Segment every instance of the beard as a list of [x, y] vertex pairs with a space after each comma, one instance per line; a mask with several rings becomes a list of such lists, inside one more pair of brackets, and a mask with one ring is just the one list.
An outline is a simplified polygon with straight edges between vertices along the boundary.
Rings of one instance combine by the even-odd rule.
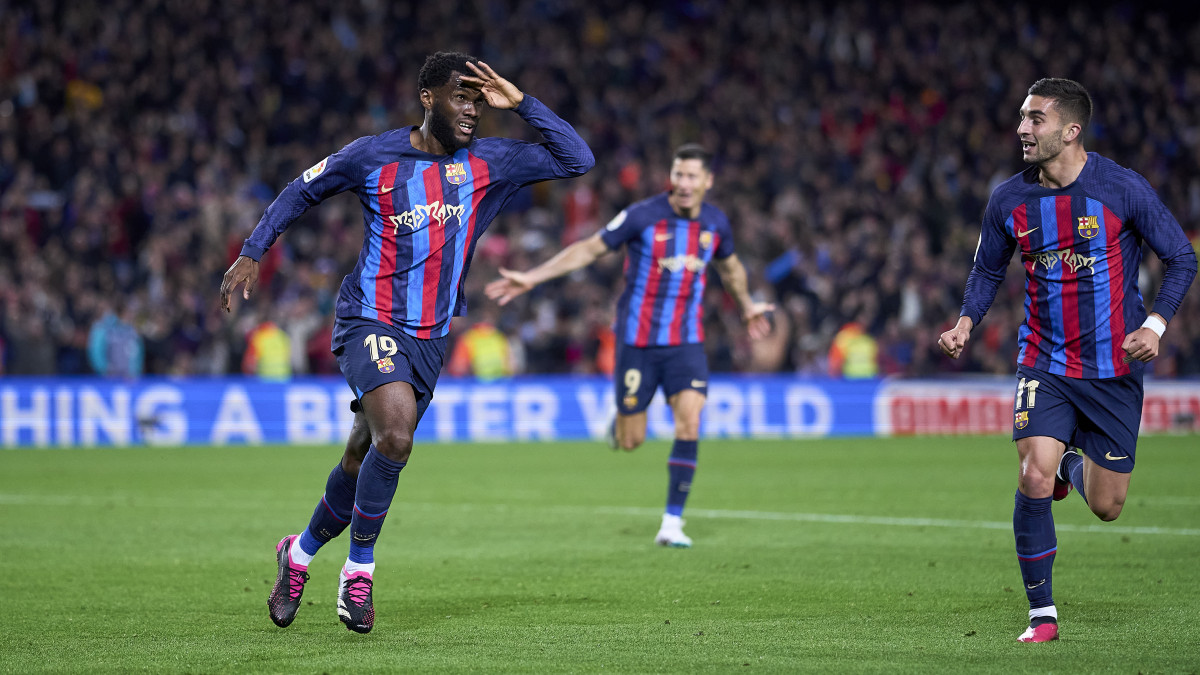
[[448, 116], [442, 111], [441, 106], [436, 105], [431, 109], [430, 126], [430, 131], [433, 136], [442, 146], [449, 155], [460, 149], [466, 146], [470, 141], [463, 142], [456, 135], [457, 129]]
[[1052, 160], [1060, 154], [1064, 148], [1064, 144], [1059, 134], [1047, 134], [1045, 138], [1041, 138], [1037, 139], [1037, 144], [1035, 148], [1035, 154], [1025, 157], [1024, 160], [1027, 164], [1039, 165]]

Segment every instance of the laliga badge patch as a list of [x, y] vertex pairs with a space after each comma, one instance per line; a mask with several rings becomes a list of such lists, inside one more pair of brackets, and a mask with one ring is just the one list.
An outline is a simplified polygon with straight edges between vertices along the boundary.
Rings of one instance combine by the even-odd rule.
[[395, 365], [390, 357], [384, 357], [376, 361], [379, 372], [387, 374], [392, 373], [395, 369]]
[[1027, 427], [1029, 422], [1029, 411], [1022, 411], [1015, 414], [1014, 426], [1019, 430]]
[[463, 163], [453, 163], [445, 165], [445, 179], [450, 183], [454, 185], [461, 185], [466, 181], [467, 177], [466, 171]]
[[318, 163], [304, 172], [302, 177], [304, 183], [308, 183], [321, 174], [326, 167], [329, 158], [327, 157]]

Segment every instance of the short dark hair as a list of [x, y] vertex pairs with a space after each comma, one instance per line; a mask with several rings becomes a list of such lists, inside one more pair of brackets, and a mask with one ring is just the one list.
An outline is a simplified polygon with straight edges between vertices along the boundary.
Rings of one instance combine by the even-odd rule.
[[697, 159], [701, 161], [703, 168], [707, 171], [711, 172], [712, 168], [711, 166], [713, 155], [704, 147], [696, 143], [688, 143], [678, 147], [674, 154], [673, 160], [686, 160]]
[[1029, 87], [1028, 94], [1032, 96], [1038, 96], [1055, 100], [1062, 119], [1066, 122], [1073, 122], [1077, 123], [1086, 130], [1090, 122], [1093, 110], [1093, 102], [1087, 90], [1078, 82], [1063, 78], [1042, 78]]
[[478, 63], [478, 59], [473, 56], [458, 52], [437, 52], [428, 56], [419, 73], [418, 80], [418, 90], [436, 88], [449, 82], [452, 73], [456, 71], [463, 74], [472, 74], [466, 63]]

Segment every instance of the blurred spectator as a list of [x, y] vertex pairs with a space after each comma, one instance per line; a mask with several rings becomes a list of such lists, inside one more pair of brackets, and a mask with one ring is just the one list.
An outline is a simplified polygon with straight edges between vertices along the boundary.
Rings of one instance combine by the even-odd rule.
[[142, 339], [133, 325], [132, 312], [127, 305], [123, 305], [120, 316], [110, 308], [106, 308], [98, 319], [93, 323], [88, 334], [87, 347], [88, 361], [94, 373], [109, 377], [132, 378], [140, 377], [143, 371], [145, 353]]
[[[725, 207], [738, 233], [739, 255], [755, 279], [769, 284], [791, 333], [779, 370], [820, 374], [836, 331], [860, 314], [879, 343], [881, 369], [888, 374], [927, 375], [959, 370], [1012, 374], [1016, 325], [1023, 319], [1019, 263], [981, 326], [995, 346], [952, 364], [935, 352], [938, 325], [957, 311], [979, 232], [980, 214], [995, 182], [1023, 168], [1016, 139], [1016, 112], [1031, 82], [1045, 75], [1073, 77], [1089, 88], [1099, 105], [1086, 146], [1144, 174], [1192, 237], [1200, 235], [1200, 35], [1195, 3], [1064, 3], [1051, 14], [1031, 2], [796, 2], [789, 0], [665, 3], [595, 0], [448, 2], [436, 10], [457, 20], [416, 22], [412, 3], [357, 2], [352, 12], [334, 0], [45, 2], [5, 4], [0, 12], [0, 304], [8, 370], [41, 367], [63, 374], [87, 373], [86, 337], [102, 298], [121, 298], [135, 309], [135, 328], [146, 338], [146, 373], [217, 374], [235, 371], [246, 346], [244, 334], [220, 322], [213, 290], [270, 199], [327, 151], [402, 123], [417, 113], [414, 69], [428, 52], [450, 47], [477, 53], [573, 123], [594, 149], [599, 164], [584, 178], [524, 190], [481, 240], [468, 282], [493, 278], [497, 265], [526, 270], [597, 229], [625, 205], [665, 188], [667, 157], [683, 141], [697, 141], [716, 151], [714, 202]], [[274, 307], [291, 338], [295, 372], [331, 372], [326, 326], [307, 317], [328, 317], [340, 278], [353, 266], [361, 243], [357, 203], [343, 195], [301, 219], [263, 262], [258, 301]], [[621, 257], [515, 303], [501, 315], [525, 350], [522, 372], [589, 372], [595, 324], [587, 309], [607, 304], [619, 285]], [[1151, 367], [1156, 375], [1200, 376], [1200, 292], [1192, 290], [1163, 339], [1171, 351]], [[721, 327], [720, 293], [708, 301], [710, 363], [714, 369], [766, 369], [780, 359], [738, 343], [738, 333]], [[525, 136], [525, 125], [512, 114], [487, 117], [479, 135]], [[1147, 255], [1142, 293], [1150, 304], [1162, 269]], [[497, 38], [520, 33], [519, 45]]]
[[249, 375], [256, 375], [264, 379], [285, 380], [292, 376], [291, 350], [292, 346], [291, 338], [273, 321], [267, 319], [256, 325], [249, 333], [246, 338], [247, 347], [242, 360], [242, 373]]
[[493, 307], [485, 306], [480, 312], [480, 318], [458, 336], [446, 368], [448, 373], [455, 376], [473, 376], [482, 381], [488, 381], [511, 376], [514, 372], [512, 353], [509, 342], [509, 338], [494, 325], [497, 313]]
[[829, 353], [829, 371], [831, 376], [852, 379], [858, 379], [875, 377], [879, 374], [878, 359], [878, 344], [874, 337], [867, 333], [863, 324], [858, 321], [852, 321], [843, 325], [835, 335]]
[[53, 342], [46, 337], [44, 326], [39, 321], [33, 320], [23, 325], [15, 324], [10, 325], [8, 349], [9, 365], [7, 370], [9, 375], [55, 375], [55, 348]]

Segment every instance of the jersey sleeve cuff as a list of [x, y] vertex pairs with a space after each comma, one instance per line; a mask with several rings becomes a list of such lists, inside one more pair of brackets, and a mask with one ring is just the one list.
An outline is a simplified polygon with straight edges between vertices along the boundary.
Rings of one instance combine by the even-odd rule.
[[266, 249], [251, 244], [247, 241], [242, 248], [239, 255], [248, 257], [258, 262], [266, 252]]
[[1165, 323], [1169, 324], [1175, 314], [1175, 310], [1170, 307], [1165, 305], [1165, 303], [1156, 303], [1156, 304], [1151, 311], [1161, 316]]

